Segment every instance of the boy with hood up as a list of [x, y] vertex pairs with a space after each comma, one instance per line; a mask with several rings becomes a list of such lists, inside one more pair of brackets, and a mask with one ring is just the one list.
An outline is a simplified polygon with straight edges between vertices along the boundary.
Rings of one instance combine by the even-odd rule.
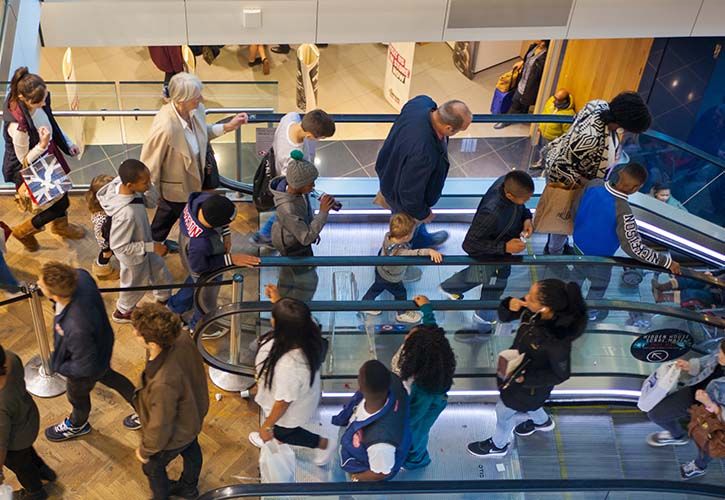
[[[172, 279], [163, 259], [154, 252], [154, 245], [146, 209], [157, 207], [158, 192], [151, 182], [150, 172], [144, 163], [135, 159], [127, 159], [118, 167], [119, 176], [98, 191], [97, 196], [102, 208], [112, 218], [109, 242], [111, 249], [120, 263], [120, 288], [148, 285], [166, 285], [171, 283]], [[130, 323], [133, 310], [144, 295], [145, 291], [124, 291], [119, 294], [116, 309], [110, 317], [115, 323]], [[169, 300], [170, 290], [154, 290], [153, 294], [157, 302], [164, 304]]]
[[[275, 248], [283, 256], [293, 256], [308, 257], [313, 255], [311, 244], [319, 242], [320, 233], [326, 222], [330, 211], [336, 204], [334, 197], [326, 194], [320, 197], [319, 213], [314, 216], [309, 200], [309, 194], [314, 190], [315, 182], [319, 174], [314, 164], [304, 160], [302, 151], [294, 150], [290, 155], [286, 176], [275, 177], [269, 185], [274, 198], [277, 217], [272, 229], [272, 242]], [[282, 297], [289, 297], [304, 301], [310, 300], [314, 294], [318, 280], [315, 268], [308, 266], [283, 267], [280, 271], [278, 288]]]
[[[261, 262], [257, 256], [242, 254], [232, 254], [225, 249], [224, 237], [230, 234], [229, 224], [236, 218], [236, 208], [231, 200], [222, 195], [211, 192], [195, 192], [190, 194], [188, 201], [179, 219], [179, 248], [182, 264], [188, 273], [187, 284], [196, 282], [202, 274], [233, 265], [251, 267]], [[182, 288], [168, 300], [168, 308], [179, 315], [193, 308], [194, 288]], [[202, 297], [206, 304], [215, 304], [219, 289], [215, 286], [203, 288]], [[195, 310], [188, 326], [193, 329], [201, 315], [200, 310]]]

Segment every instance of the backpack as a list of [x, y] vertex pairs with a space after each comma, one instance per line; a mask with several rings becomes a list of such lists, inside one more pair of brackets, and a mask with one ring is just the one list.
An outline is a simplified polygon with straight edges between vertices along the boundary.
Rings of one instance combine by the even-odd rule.
[[269, 185], [275, 173], [275, 157], [273, 148], [270, 148], [266, 155], [262, 159], [258, 167], [253, 180], [253, 201], [258, 212], [265, 212], [274, 209], [274, 200]]

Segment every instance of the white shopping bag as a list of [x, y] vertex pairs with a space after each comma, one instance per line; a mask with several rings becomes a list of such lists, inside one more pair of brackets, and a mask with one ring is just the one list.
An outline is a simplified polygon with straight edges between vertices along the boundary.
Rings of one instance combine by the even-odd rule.
[[262, 483], [295, 483], [296, 459], [293, 449], [287, 444], [281, 443], [274, 439], [265, 443], [260, 452], [259, 465]]
[[660, 402], [676, 387], [681, 371], [676, 365], [674, 361], [660, 365], [658, 369], [647, 378], [643, 384], [637, 406], [641, 410], [647, 412], [651, 410]]
[[524, 355], [515, 349], [507, 349], [499, 353], [497, 365], [497, 375], [500, 380], [507, 380], [519, 367], [524, 359]]

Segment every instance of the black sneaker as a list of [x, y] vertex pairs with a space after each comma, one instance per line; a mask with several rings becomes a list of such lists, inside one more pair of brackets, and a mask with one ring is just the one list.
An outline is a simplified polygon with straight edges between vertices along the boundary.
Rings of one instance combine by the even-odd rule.
[[141, 425], [140, 420], [138, 414], [134, 412], [123, 419], [123, 424], [126, 429], [133, 430], [137, 430], [141, 429]]
[[49, 482], [53, 482], [57, 479], [57, 475], [54, 470], [50, 468], [47, 464], [43, 464], [39, 469], [39, 474], [41, 479]]
[[195, 499], [199, 496], [199, 492], [197, 487], [190, 487], [183, 484], [177, 480], [171, 480], [170, 483], [169, 493], [171, 496], [175, 496], [187, 499]]
[[468, 452], [473, 455], [478, 457], [499, 456], [503, 456], [507, 454], [509, 447], [508, 443], [505, 447], [501, 448], [496, 447], [491, 438], [484, 441], [472, 442], [467, 445]]
[[514, 430], [516, 435], [521, 436], [528, 436], [538, 431], [547, 432], [552, 431], [555, 427], [555, 422], [550, 418], [543, 424], [535, 424], [533, 420], [529, 419], [523, 422], [516, 426]]
[[44, 500], [48, 498], [48, 495], [42, 487], [39, 491], [31, 492], [25, 489], [18, 490], [13, 492], [12, 498], [15, 500]]
[[691, 461], [685, 464], [681, 464], [680, 469], [681, 477], [685, 480], [697, 478], [702, 476], [706, 474], [706, 470], [701, 468], [696, 465], [694, 461]]
[[64, 421], [57, 425], [46, 428], [45, 433], [47, 439], [52, 442], [59, 442], [75, 438], [87, 434], [91, 431], [91, 425], [87, 422], [83, 425], [79, 427], [73, 427], [68, 417]]

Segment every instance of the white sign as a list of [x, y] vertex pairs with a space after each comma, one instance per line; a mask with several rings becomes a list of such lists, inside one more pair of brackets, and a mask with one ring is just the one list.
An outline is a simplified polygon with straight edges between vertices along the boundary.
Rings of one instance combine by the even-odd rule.
[[395, 108], [400, 111], [405, 103], [410, 99], [410, 84], [412, 76], [412, 70], [415, 48], [415, 42], [404, 42], [402, 43], [389, 43], [388, 48], [386, 70], [384, 84], [384, 95], [387, 101]]

